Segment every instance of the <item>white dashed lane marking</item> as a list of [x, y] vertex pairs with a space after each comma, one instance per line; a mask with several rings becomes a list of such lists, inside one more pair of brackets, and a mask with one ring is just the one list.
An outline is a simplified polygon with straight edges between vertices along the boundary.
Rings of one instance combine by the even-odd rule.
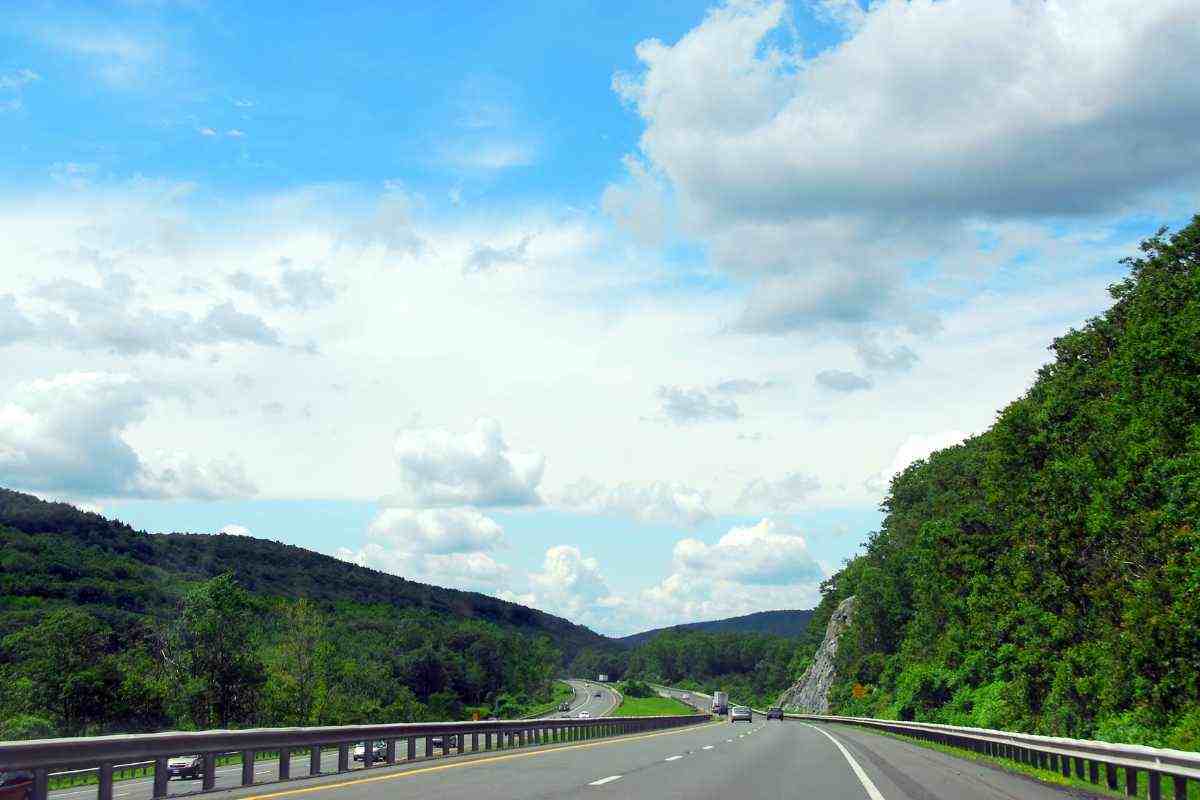
[[709, 750], [714, 749], [714, 745], [708, 745], [701, 748], [704, 750]]
[[665, 758], [664, 760], [668, 762], [674, 761], [683, 758], [683, 756], [681, 755], [675, 755]]
[[619, 775], [613, 775], [593, 781], [588, 785], [595, 786], [601, 786], [620, 779], [623, 776]]

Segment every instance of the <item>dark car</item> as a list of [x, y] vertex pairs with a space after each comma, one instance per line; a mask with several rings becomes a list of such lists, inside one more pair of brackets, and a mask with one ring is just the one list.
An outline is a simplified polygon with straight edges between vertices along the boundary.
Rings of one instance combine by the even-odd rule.
[[431, 744], [433, 747], [445, 750], [456, 749], [461, 750], [461, 744], [457, 735], [452, 734], [445, 736], [437, 736], [431, 737]]
[[178, 756], [168, 758], [168, 780], [173, 778], [194, 780], [200, 778], [203, 768], [203, 758], [197, 754], [192, 755]]
[[563, 702], [559, 707], [559, 712], [565, 712], [570, 710], [570, 702]]
[[780, 720], [784, 720], [784, 713], [782, 707], [772, 707], [767, 710], [766, 719], [769, 720], [775, 719]]
[[31, 800], [33, 793], [33, 773], [22, 770], [10, 770], [8, 771], [0, 771], [0, 800]]
[[602, 694], [600, 691], [596, 691], [593, 696], [598, 698], [602, 696]]

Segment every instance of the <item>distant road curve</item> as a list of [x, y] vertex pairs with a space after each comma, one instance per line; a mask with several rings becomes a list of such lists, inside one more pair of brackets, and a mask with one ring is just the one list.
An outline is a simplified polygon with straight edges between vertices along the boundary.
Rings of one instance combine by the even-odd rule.
[[[575, 700], [568, 715], [578, 717], [579, 713], [585, 711], [592, 717], [611, 716], [620, 702], [620, 696], [610, 687], [605, 684], [581, 679], [566, 679], [575, 691]], [[548, 716], [563, 716], [562, 712]], [[600, 692], [600, 697], [595, 696], [596, 692]]]

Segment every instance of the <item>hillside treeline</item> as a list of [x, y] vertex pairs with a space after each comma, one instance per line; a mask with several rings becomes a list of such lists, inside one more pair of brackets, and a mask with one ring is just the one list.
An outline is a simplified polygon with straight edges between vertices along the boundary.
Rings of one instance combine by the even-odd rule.
[[[1200, 216], [1188, 226], [1169, 238], [1162, 232], [1143, 243], [1140, 257], [1126, 260], [1130, 275], [1109, 289], [1114, 302], [1105, 314], [1053, 341], [1053, 357], [1024, 396], [1002, 409], [994, 425], [982, 434], [912, 465], [892, 481], [881, 527], [865, 550], [824, 586], [824, 598], [809, 628], [818, 638], [838, 600], [857, 595], [853, 622], [839, 643], [838, 681], [831, 695], [836, 711], [1200, 749]], [[854, 682], [869, 688], [862, 700], [851, 696]]]

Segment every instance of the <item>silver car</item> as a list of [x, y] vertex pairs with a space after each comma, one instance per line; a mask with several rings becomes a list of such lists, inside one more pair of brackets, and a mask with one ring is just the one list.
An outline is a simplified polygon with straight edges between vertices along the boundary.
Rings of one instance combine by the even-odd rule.
[[753, 712], [749, 707], [743, 706], [733, 706], [730, 712], [730, 722], [736, 722], [740, 721], [753, 722]]

